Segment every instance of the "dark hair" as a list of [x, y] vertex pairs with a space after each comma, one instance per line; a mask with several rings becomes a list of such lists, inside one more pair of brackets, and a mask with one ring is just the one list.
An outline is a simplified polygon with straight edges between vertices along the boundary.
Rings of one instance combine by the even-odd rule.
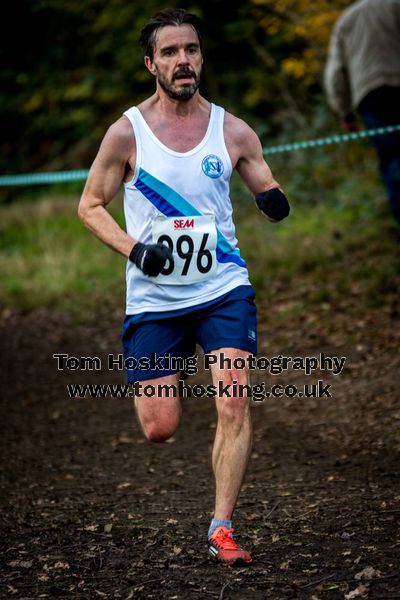
[[139, 40], [141, 45], [144, 49], [145, 55], [150, 57], [153, 61], [155, 46], [155, 39], [157, 30], [168, 25], [178, 26], [188, 24], [192, 26], [196, 32], [198, 37], [201, 51], [202, 51], [201, 20], [198, 16], [183, 9], [177, 8], [169, 8], [155, 14], [146, 25], [142, 28]]

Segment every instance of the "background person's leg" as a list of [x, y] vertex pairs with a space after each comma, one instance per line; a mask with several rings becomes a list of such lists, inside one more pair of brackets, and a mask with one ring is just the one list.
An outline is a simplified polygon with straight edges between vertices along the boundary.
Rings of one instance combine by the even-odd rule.
[[[400, 132], [395, 132], [372, 137], [372, 141], [378, 154], [380, 171], [385, 185], [393, 213], [396, 219], [400, 224]], [[400, 88], [384, 86], [371, 92], [363, 99], [358, 108], [366, 127], [369, 129], [391, 125], [395, 125], [400, 124]]]

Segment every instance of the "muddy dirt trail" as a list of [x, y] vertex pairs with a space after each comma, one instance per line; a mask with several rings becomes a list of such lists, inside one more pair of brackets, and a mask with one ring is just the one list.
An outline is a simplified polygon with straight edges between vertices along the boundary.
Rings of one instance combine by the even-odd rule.
[[[214, 503], [210, 461], [215, 425], [213, 399], [184, 399], [181, 426], [171, 442], [159, 445], [146, 442], [135, 420], [131, 399], [68, 399], [67, 383], [123, 383], [122, 371], [57, 371], [54, 353], [105, 358], [108, 353], [119, 354], [120, 313], [82, 326], [64, 315], [41, 310], [27, 314], [4, 311], [0, 323], [2, 360], [1, 433], [1, 598], [53, 598], [272, 599], [294, 598], [315, 600], [400, 598], [399, 547], [400, 485], [399, 481], [400, 411], [398, 375], [400, 368], [400, 319], [398, 313], [382, 309], [359, 321], [338, 313], [336, 332], [325, 336], [324, 327], [295, 316], [279, 326], [260, 323], [260, 356], [318, 356], [322, 353], [347, 359], [342, 374], [335, 376], [321, 370], [307, 377], [299, 370], [273, 376], [261, 371], [254, 372], [252, 382], [301, 385], [320, 379], [331, 386], [332, 398], [279, 398], [253, 404], [254, 446], [245, 483], [233, 518], [238, 542], [253, 553], [254, 563], [250, 568], [235, 569], [214, 564], [206, 551], [206, 534]], [[210, 382], [203, 371], [190, 379], [191, 384]]]

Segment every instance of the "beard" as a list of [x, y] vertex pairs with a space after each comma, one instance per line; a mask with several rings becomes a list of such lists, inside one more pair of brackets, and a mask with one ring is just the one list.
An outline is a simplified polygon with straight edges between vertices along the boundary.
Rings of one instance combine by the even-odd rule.
[[[171, 81], [167, 80], [157, 69], [157, 80], [161, 87], [171, 99], [181, 101], [186, 101], [190, 100], [198, 89], [200, 84], [200, 72], [197, 76], [194, 71], [187, 69], [181, 69], [174, 74]], [[186, 85], [188, 84], [183, 85], [180, 89], [176, 89], [173, 85], [175, 81], [179, 81], [179, 78], [183, 78], [184, 75], [193, 77], [194, 81], [192, 84]]]

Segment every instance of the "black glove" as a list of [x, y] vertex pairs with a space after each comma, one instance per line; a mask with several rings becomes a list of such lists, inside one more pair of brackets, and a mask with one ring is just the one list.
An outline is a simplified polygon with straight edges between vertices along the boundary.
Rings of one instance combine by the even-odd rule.
[[267, 216], [277, 221], [280, 221], [289, 215], [290, 207], [286, 197], [278, 188], [274, 188], [268, 191], [260, 193], [256, 195], [256, 203], [260, 210]]
[[158, 244], [144, 244], [140, 242], [137, 242], [130, 253], [129, 258], [145, 275], [152, 276], [156, 276], [160, 274], [167, 260], [172, 258], [171, 250], [165, 245], [160, 243]]

